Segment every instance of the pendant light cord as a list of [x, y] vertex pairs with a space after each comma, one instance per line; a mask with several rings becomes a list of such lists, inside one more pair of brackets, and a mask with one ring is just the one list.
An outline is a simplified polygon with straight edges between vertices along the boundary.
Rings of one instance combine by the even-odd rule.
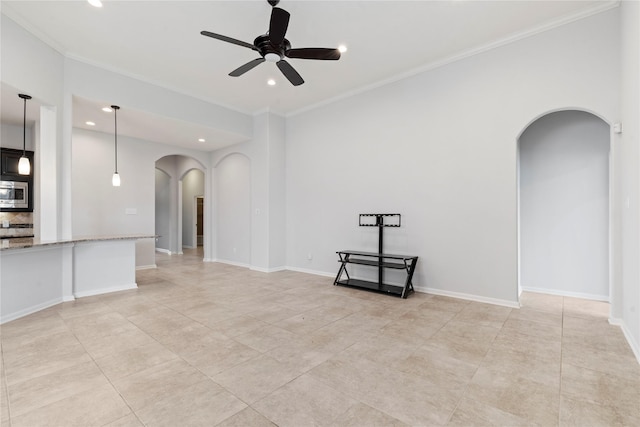
[[115, 129], [115, 173], [117, 174], [118, 169], [117, 166], [117, 109], [114, 109]]
[[24, 104], [23, 123], [23, 157], [26, 157], [26, 104], [27, 100], [28, 99], [24, 98]]

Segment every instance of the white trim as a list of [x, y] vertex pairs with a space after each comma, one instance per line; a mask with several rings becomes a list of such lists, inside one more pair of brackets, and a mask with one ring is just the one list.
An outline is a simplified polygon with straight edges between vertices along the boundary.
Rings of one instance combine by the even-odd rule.
[[112, 287], [100, 289], [81, 292], [74, 292], [74, 297], [79, 298], [105, 294], [109, 293], [122, 291], [136, 289], [138, 288], [137, 283], [134, 283], [130, 285], [125, 285], [117, 287]]
[[241, 263], [233, 261], [217, 259], [215, 262], [236, 266], [250, 269], [251, 267], [251, 265], [243, 263]]
[[615, 318], [609, 318], [608, 320], [611, 325], [619, 326], [621, 329], [627, 341], [639, 364], [640, 364], [640, 345], [634, 340], [633, 336], [627, 327], [625, 322], [621, 319]]
[[336, 274], [334, 273], [330, 273], [319, 271], [307, 269], [288, 266], [284, 268], [291, 271], [309, 274], [311, 274], [319, 276], [335, 278]]
[[520, 304], [515, 301], [504, 300], [463, 293], [442, 290], [433, 288], [417, 286], [414, 285], [414, 290], [418, 292], [444, 296], [484, 303], [485, 303], [513, 308], [520, 308]]
[[0, 317], [0, 324], [15, 320], [22, 317], [32, 314], [50, 307], [61, 303], [67, 300], [61, 297], [39, 304], [35, 305], [13, 313], [9, 315]]
[[531, 287], [522, 287], [522, 290], [526, 292], [530, 292], [553, 295], [568, 297], [578, 298], [598, 301], [609, 302], [609, 296], [606, 295], [590, 294], [578, 292], [573, 292], [554, 289], [541, 288]]
[[163, 253], [168, 255], [172, 255], [172, 252], [170, 250], [161, 248], [155, 248], [155, 251], [158, 252]]
[[421, 66], [386, 79], [352, 90], [344, 92], [339, 95], [295, 110], [286, 114], [286, 117], [291, 117], [353, 96], [359, 94], [420, 74], [424, 72], [433, 70], [447, 65], [494, 49], [547, 31], [619, 6], [620, 0], [598, 2], [594, 7], [555, 20], [546, 24], [479, 46]]
[[198, 247], [196, 246], [184, 245], [183, 243], [183, 250], [184, 248], [191, 249], [195, 249]]
[[218, 260], [217, 259], [207, 258], [203, 258], [203, 262], [210, 263], [218, 262]]
[[148, 265], [136, 266], [136, 270], [145, 270], [158, 268], [156, 264], [150, 264], [152, 265]]
[[250, 266], [250, 270], [266, 273], [270, 273], [287, 270], [288, 269], [284, 266], [277, 267], [273, 268], [265, 268], [252, 266], [251, 268]]

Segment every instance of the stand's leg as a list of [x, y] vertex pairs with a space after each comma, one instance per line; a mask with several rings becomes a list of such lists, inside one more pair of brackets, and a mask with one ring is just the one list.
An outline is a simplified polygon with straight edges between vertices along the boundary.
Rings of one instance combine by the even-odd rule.
[[413, 258], [410, 266], [407, 265], [407, 261], [405, 259], [405, 267], [407, 270], [407, 278], [405, 284], [401, 297], [403, 298], [407, 298], [409, 292], [414, 292], [412, 281], [413, 274], [414, 274], [418, 259], [418, 257]]
[[347, 274], [347, 277], [349, 277], [347, 272], [346, 271], [346, 264], [350, 255], [346, 254], [344, 259], [342, 255], [343, 254], [339, 254], [341, 265], [339, 269], [338, 273], [334, 281], [334, 287], [338, 282], [343, 272]]

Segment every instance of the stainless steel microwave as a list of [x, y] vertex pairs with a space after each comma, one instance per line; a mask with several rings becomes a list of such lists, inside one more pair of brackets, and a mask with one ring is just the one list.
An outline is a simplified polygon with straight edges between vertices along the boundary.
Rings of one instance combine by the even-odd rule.
[[25, 209], [29, 208], [29, 182], [25, 181], [0, 181], [0, 208], [7, 209]]

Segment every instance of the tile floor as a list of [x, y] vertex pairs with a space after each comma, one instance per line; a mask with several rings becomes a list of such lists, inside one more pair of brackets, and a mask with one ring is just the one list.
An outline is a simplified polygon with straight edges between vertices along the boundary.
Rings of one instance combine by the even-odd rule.
[[6, 324], [1, 327], [0, 403], [1, 426], [315, 426], [468, 426], [473, 425], [608, 426], [640, 426], [640, 369], [619, 328], [608, 324], [606, 303], [525, 293], [521, 310], [417, 293], [406, 300], [333, 286], [331, 279], [292, 272], [265, 274], [221, 264], [203, 264], [195, 251], [180, 256], [158, 256], [158, 269], [138, 272], [139, 289], [65, 303]]

